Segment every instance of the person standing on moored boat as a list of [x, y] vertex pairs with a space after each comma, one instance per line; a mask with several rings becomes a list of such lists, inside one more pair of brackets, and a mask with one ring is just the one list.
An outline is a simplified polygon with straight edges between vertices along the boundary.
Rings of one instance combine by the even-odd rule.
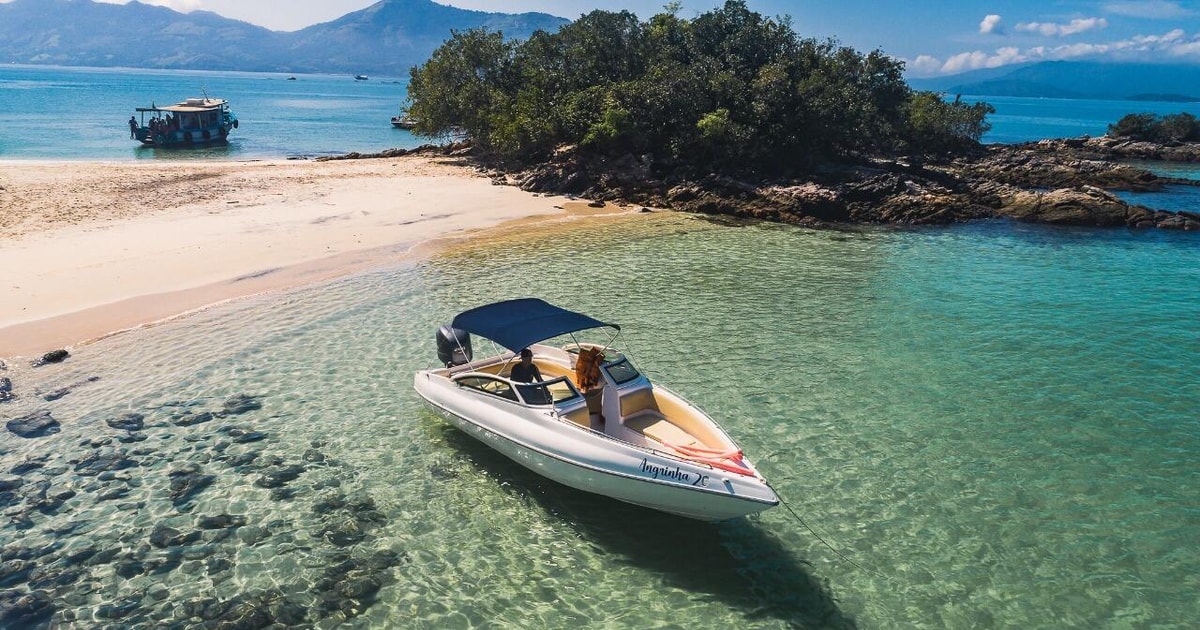
[[520, 355], [520, 362], [515, 365], [511, 370], [510, 377], [513, 381], [525, 382], [527, 383], [543, 381], [538, 367], [532, 363], [532, 353], [530, 349], [526, 348], [521, 350]]

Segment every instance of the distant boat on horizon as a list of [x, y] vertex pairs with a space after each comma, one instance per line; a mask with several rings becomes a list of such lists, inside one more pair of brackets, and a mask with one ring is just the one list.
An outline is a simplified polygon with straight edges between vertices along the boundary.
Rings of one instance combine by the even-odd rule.
[[358, 74], [353, 76], [356, 81], [366, 81], [368, 80], [368, 76], [360, 74]]

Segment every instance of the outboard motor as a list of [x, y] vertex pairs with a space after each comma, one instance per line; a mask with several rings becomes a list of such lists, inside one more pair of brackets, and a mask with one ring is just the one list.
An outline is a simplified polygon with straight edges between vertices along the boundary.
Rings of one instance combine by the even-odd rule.
[[438, 330], [436, 335], [438, 356], [439, 360], [447, 367], [451, 367], [468, 363], [472, 360], [472, 351], [469, 332], [448, 325], [442, 325]]

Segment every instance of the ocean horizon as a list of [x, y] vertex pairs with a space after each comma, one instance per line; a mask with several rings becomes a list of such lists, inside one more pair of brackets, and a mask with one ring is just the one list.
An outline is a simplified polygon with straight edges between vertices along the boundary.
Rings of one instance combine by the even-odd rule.
[[[270, 619], [287, 627], [956, 628], [1022, 627], [1191, 628], [1200, 616], [1200, 510], [1200, 240], [1180, 231], [1057, 227], [998, 220], [929, 227], [863, 226], [824, 230], [657, 212], [529, 224], [448, 245], [427, 257], [292, 290], [243, 299], [71, 348], [66, 362], [39, 367], [13, 360], [2, 371], [17, 398], [0, 404], [0, 419], [49, 412], [62, 426], [51, 436], [0, 440], [0, 614], [41, 602], [40, 613], [0, 627], [155, 628]], [[413, 373], [437, 364], [434, 331], [462, 309], [529, 295], [623, 326], [618, 344], [647, 375], [706, 409], [742, 447], [787, 503], [759, 515], [712, 525], [673, 517], [559, 486], [511, 462], [428, 412], [412, 388]], [[387, 123], [403, 98], [402, 84], [333, 77], [4, 67], [0, 80], [0, 159], [127, 160], [177, 156], [134, 147], [124, 123], [134, 106], [206, 93], [230, 100], [243, 125], [223, 152], [188, 154], [189, 159], [248, 160], [378, 151], [418, 141]], [[1072, 111], [1058, 101], [1028, 110], [1020, 98], [991, 133], [1016, 138], [1048, 129], [1093, 129], [1109, 106]], [[1195, 212], [1196, 197], [1170, 189], [1151, 199]], [[89, 123], [78, 116], [81, 102], [104, 110]], [[30, 130], [62, 132], [43, 141]]]

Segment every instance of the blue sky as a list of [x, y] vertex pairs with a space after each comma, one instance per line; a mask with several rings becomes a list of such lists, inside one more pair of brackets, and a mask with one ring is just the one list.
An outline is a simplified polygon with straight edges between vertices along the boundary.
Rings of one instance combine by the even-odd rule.
[[[794, 28], [805, 37], [832, 38], [865, 52], [876, 48], [905, 61], [911, 77], [935, 76], [1029, 61], [1070, 59], [1174, 62], [1200, 65], [1200, 0], [1012, 0], [927, 2], [920, 0], [747, 0], [751, 9], [768, 16], [791, 15]], [[376, 0], [140, 0], [146, 3], [164, 5], [183, 11], [203, 9], [277, 30], [295, 30], [370, 6]], [[661, 11], [667, 0], [628, 1], [578, 0], [436, 0], [440, 3], [470, 9], [512, 13], [536, 10], [572, 19], [595, 9], [632, 11], [643, 19]], [[681, 16], [690, 17], [722, 5], [724, 0], [683, 0]]]

